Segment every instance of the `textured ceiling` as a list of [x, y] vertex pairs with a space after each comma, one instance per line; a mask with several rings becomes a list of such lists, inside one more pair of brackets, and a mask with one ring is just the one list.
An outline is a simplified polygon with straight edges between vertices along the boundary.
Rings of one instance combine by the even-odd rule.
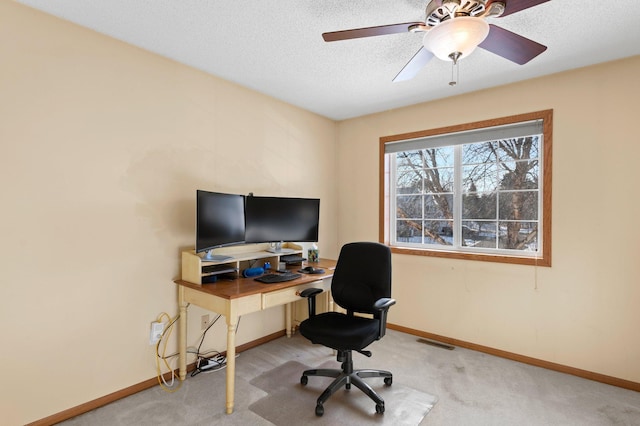
[[270, 0], [17, 0], [22, 3], [134, 45], [327, 117], [339, 120], [432, 100], [640, 54], [640, 8], [637, 0], [554, 0], [503, 18], [489, 19], [492, 23], [548, 46], [548, 50], [522, 67], [480, 48], [460, 62], [459, 83], [455, 88], [448, 85], [451, 75], [451, 63], [433, 59], [411, 81], [392, 83], [393, 78], [421, 46], [422, 34], [406, 33], [327, 43], [320, 37], [323, 32], [424, 20], [427, 1], [405, 0]]

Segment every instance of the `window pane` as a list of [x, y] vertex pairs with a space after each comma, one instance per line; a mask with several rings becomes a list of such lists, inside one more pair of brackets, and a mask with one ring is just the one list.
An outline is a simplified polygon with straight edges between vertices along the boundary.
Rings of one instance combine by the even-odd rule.
[[539, 165], [537, 160], [526, 160], [524, 161], [510, 161], [500, 163], [500, 169], [499, 176], [501, 189], [509, 190], [532, 189], [538, 189], [538, 181]]
[[451, 245], [453, 242], [453, 236], [452, 221], [431, 221], [427, 220], [424, 224], [424, 244]]
[[452, 212], [451, 208], [453, 204], [453, 194], [443, 194], [441, 195], [429, 195], [424, 197], [424, 217], [428, 219], [452, 219]]
[[416, 151], [420, 153], [423, 159], [423, 164], [425, 168], [446, 167], [454, 167], [454, 148], [455, 147], [451, 146], [437, 148], [425, 149]]
[[405, 152], [401, 152], [397, 153], [396, 158], [396, 162], [398, 169], [403, 168], [417, 168], [419, 169], [423, 167], [423, 162], [422, 157], [419, 153], [419, 151], [409, 151]]
[[396, 199], [396, 215], [398, 219], [422, 219], [422, 196], [418, 195], [411, 195], [407, 196], [398, 196]]
[[462, 170], [462, 184], [464, 189], [471, 192], [479, 191], [480, 192], [487, 192], [496, 191], [498, 188], [498, 176], [499, 176], [497, 163], [486, 163], [488, 164], [463, 165]]
[[453, 192], [454, 188], [454, 168], [438, 168], [436, 169], [426, 169], [425, 171], [425, 181], [424, 179], [425, 192], [432, 193]]
[[496, 152], [496, 144], [493, 142], [479, 142], [481, 143], [465, 144], [462, 148], [462, 154], [463, 164], [473, 164], [494, 163], [497, 161]]
[[499, 248], [504, 249], [527, 251], [538, 251], [538, 226], [537, 222], [500, 222], [500, 227]]
[[423, 186], [424, 174], [422, 169], [416, 169], [401, 167], [397, 168], [397, 194], [419, 194], [423, 192]]
[[409, 243], [422, 244], [422, 226], [420, 220], [416, 221], [410, 220], [398, 220], [396, 223], [396, 239], [398, 242]]
[[495, 192], [489, 193], [468, 193], [462, 196], [462, 201], [463, 205], [462, 212], [462, 219], [497, 219], [497, 207], [496, 203], [497, 197]]
[[539, 156], [539, 149], [538, 147], [540, 138], [537, 136], [531, 136], [529, 137], [502, 140], [496, 142], [497, 153], [499, 161], [506, 161], [522, 159], [537, 159]]
[[463, 246], [470, 247], [492, 248], [495, 249], [497, 238], [496, 234], [497, 222], [493, 221], [463, 221], [462, 226], [462, 232]]
[[499, 192], [499, 219], [504, 220], [512, 220], [516, 221], [525, 220], [538, 220], [538, 191], [519, 191], [517, 192]]

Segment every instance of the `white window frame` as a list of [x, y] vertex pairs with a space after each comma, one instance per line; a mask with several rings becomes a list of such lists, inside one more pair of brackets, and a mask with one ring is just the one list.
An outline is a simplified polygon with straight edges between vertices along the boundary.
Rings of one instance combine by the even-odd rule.
[[[407, 254], [490, 261], [545, 266], [551, 266], [551, 194], [552, 110], [536, 112], [436, 129], [384, 137], [380, 138], [381, 187], [380, 192], [380, 241], [390, 246], [393, 252]], [[515, 250], [502, 250], [498, 248], [482, 248], [466, 247], [462, 243], [462, 145], [470, 143], [514, 138], [541, 134], [538, 148], [539, 152], [538, 217], [537, 251]], [[395, 160], [397, 152], [412, 151], [422, 148], [431, 148], [455, 145], [455, 182], [453, 208], [453, 219], [454, 245], [428, 244], [416, 244], [395, 241], [395, 211]]]

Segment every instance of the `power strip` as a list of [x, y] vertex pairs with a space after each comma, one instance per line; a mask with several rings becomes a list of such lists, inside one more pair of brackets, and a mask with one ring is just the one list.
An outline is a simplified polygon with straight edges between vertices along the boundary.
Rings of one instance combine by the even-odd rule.
[[226, 367], [226, 359], [222, 357], [220, 361], [212, 359], [205, 358], [201, 358], [198, 365], [198, 369], [202, 371], [204, 371], [212, 369], [219, 369], [225, 367]]

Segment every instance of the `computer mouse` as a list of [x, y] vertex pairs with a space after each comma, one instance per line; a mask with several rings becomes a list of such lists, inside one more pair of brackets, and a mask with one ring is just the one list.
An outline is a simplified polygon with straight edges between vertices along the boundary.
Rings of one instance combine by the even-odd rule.
[[324, 269], [320, 268], [315, 268], [311, 266], [308, 266], [304, 268], [299, 271], [305, 273], [310, 274], [322, 274], [325, 272]]

